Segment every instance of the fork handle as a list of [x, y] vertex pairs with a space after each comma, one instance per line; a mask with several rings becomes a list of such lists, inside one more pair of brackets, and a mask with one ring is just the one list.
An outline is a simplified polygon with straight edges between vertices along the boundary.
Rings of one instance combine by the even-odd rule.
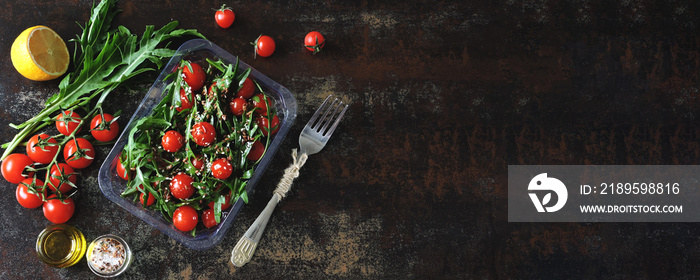
[[292, 152], [294, 162], [286, 169], [284, 174], [267, 205], [261, 213], [237, 243], [232, 252], [231, 262], [237, 267], [241, 267], [250, 261], [270, 217], [279, 201], [286, 196], [286, 193], [290, 190], [293, 180], [299, 176], [299, 171], [306, 161], [308, 156], [305, 152], [298, 156], [295, 148]]

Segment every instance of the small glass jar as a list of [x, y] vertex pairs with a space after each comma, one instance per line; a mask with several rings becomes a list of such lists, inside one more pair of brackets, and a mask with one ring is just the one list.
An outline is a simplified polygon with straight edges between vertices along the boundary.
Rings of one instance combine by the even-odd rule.
[[42, 261], [50, 266], [57, 267], [69, 267], [79, 262], [85, 253], [86, 249], [86, 241], [81, 231], [74, 227], [66, 224], [59, 224], [46, 227], [39, 235], [36, 244], [36, 251], [39, 257]]
[[127, 243], [121, 238], [115, 235], [109, 234], [98, 237], [88, 245], [86, 256], [88, 265], [92, 272], [101, 277], [114, 277], [119, 275], [126, 271], [132, 260], [132, 253]]

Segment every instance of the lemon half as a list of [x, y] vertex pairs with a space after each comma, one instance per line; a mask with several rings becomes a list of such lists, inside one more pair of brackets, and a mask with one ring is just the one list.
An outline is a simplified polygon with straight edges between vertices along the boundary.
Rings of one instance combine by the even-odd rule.
[[59, 77], [67, 71], [70, 60], [70, 56], [65, 43], [61, 37], [51, 29], [45, 26], [34, 26], [25, 30], [16, 38], [11, 47], [11, 58], [13, 65], [21, 75], [31, 80], [40, 81], [44, 81], [54, 79]]

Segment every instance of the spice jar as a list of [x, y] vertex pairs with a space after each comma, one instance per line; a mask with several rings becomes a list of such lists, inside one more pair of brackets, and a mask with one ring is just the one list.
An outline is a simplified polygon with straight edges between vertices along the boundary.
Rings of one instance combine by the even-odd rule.
[[126, 242], [121, 238], [115, 235], [109, 234], [96, 238], [88, 247], [86, 255], [88, 266], [95, 274], [101, 277], [114, 277], [123, 273], [128, 267], [132, 259], [132, 253]]
[[86, 250], [86, 242], [84, 236], [81, 231], [74, 227], [66, 224], [59, 224], [57, 225], [51, 225], [45, 228], [39, 235], [36, 244], [36, 251], [40, 259], [45, 263], [54, 267], [69, 267], [79, 262]]

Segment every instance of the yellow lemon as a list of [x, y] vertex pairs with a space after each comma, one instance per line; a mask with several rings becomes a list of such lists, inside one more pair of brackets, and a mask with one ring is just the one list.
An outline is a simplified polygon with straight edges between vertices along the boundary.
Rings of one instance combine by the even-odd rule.
[[46, 26], [34, 26], [25, 30], [16, 38], [11, 47], [11, 60], [14, 66], [20, 74], [29, 79], [37, 81], [44, 81], [54, 79], [59, 77], [65, 73], [69, 66], [70, 56], [64, 40], [55, 32]]

